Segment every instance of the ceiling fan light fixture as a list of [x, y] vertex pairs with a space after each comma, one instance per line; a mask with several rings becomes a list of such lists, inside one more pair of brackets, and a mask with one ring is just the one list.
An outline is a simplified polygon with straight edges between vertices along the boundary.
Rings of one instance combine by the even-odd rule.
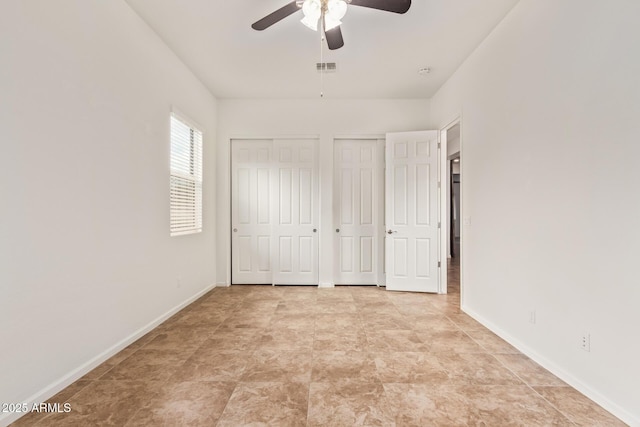
[[302, 9], [304, 16], [301, 22], [306, 26], [314, 31], [317, 31], [318, 23], [322, 13], [322, 5], [321, 0], [305, 0], [302, 5]]
[[314, 31], [317, 31], [319, 17], [317, 18], [313, 18], [310, 16], [305, 16], [301, 21], [305, 26]]
[[345, 0], [305, 0], [302, 4], [302, 11], [304, 16], [301, 22], [306, 26], [314, 31], [318, 31], [318, 23], [320, 19], [324, 19], [324, 28], [326, 32], [341, 25], [341, 19], [345, 16], [347, 8], [347, 4]]
[[322, 35], [321, 41], [326, 41], [329, 50], [335, 50], [345, 46], [341, 28], [342, 20], [346, 13], [349, 5], [362, 7], [401, 14], [407, 12], [411, 5], [411, 0], [293, 0], [273, 12], [254, 22], [251, 26], [254, 30], [261, 31], [302, 10], [304, 16], [301, 22], [309, 28], [317, 32], [320, 22]]
[[330, 15], [325, 14], [325, 22], [324, 20], [325, 31], [328, 31], [341, 25], [343, 23], [339, 20], [336, 20], [329, 16]]
[[327, 0], [327, 9], [325, 15], [326, 18], [330, 18], [335, 21], [339, 21], [345, 16], [347, 9], [347, 3], [343, 0]]

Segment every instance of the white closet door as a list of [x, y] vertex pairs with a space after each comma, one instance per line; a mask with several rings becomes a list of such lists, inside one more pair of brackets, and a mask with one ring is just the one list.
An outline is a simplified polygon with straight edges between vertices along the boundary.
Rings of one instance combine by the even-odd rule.
[[378, 212], [382, 188], [379, 179], [379, 168], [377, 150], [378, 140], [335, 140], [334, 149], [334, 224], [335, 228], [334, 265], [334, 284], [353, 285], [370, 285], [377, 284], [380, 220]]
[[439, 279], [438, 256], [438, 167], [437, 131], [420, 131], [422, 132], [389, 133], [386, 140], [386, 242], [386, 285], [388, 290], [428, 292], [437, 292]]
[[272, 193], [275, 199], [272, 208], [274, 222], [272, 229], [273, 283], [300, 285], [309, 284], [318, 285], [318, 205], [318, 178], [316, 157], [316, 140], [274, 140], [273, 145], [273, 166]]
[[272, 284], [271, 236], [272, 218], [271, 204], [272, 152], [272, 142], [268, 140], [232, 140], [232, 181], [232, 284]]

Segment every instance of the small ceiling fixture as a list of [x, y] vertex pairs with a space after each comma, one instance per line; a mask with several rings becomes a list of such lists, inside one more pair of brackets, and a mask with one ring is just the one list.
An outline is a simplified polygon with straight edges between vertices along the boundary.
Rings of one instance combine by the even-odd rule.
[[420, 69], [419, 68], [418, 73], [421, 75], [425, 75], [430, 73], [431, 71], [432, 70], [428, 67], [425, 67]]

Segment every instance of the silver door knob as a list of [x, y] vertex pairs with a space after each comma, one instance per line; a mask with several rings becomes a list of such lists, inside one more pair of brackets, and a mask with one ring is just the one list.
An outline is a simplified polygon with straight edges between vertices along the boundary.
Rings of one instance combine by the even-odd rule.
[[336, 233], [339, 233], [340, 231], [340, 230], [338, 227], [336, 230]]
[[391, 235], [391, 234], [395, 232], [391, 230], [389, 230], [388, 229], [387, 234]]
[[315, 234], [317, 231], [317, 229], [314, 228], [313, 231]]
[[235, 229], [234, 227], [233, 232], [237, 232], [238, 231], [236, 227]]

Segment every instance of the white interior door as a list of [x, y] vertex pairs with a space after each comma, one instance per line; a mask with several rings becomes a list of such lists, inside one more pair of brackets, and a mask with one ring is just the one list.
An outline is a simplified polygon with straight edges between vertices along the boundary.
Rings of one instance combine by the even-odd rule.
[[437, 131], [421, 131], [419, 132], [389, 133], [386, 137], [386, 209], [385, 218], [387, 235], [385, 233], [386, 285], [388, 290], [427, 292], [438, 292], [439, 286], [438, 240], [439, 236], [438, 211], [438, 160]]
[[272, 284], [271, 259], [271, 194], [272, 144], [271, 140], [232, 140], [232, 179], [232, 284]]
[[273, 284], [318, 285], [318, 222], [318, 181], [316, 147], [316, 140], [274, 140], [273, 145], [273, 162], [272, 193], [274, 197], [272, 208], [274, 221], [272, 228]]
[[355, 140], [349, 139], [335, 140], [334, 149], [334, 179], [333, 206], [335, 231], [334, 246], [334, 284], [353, 285], [373, 285], [378, 283], [378, 275], [380, 228], [379, 200], [382, 196], [382, 184], [379, 177], [378, 140], [374, 139]]

